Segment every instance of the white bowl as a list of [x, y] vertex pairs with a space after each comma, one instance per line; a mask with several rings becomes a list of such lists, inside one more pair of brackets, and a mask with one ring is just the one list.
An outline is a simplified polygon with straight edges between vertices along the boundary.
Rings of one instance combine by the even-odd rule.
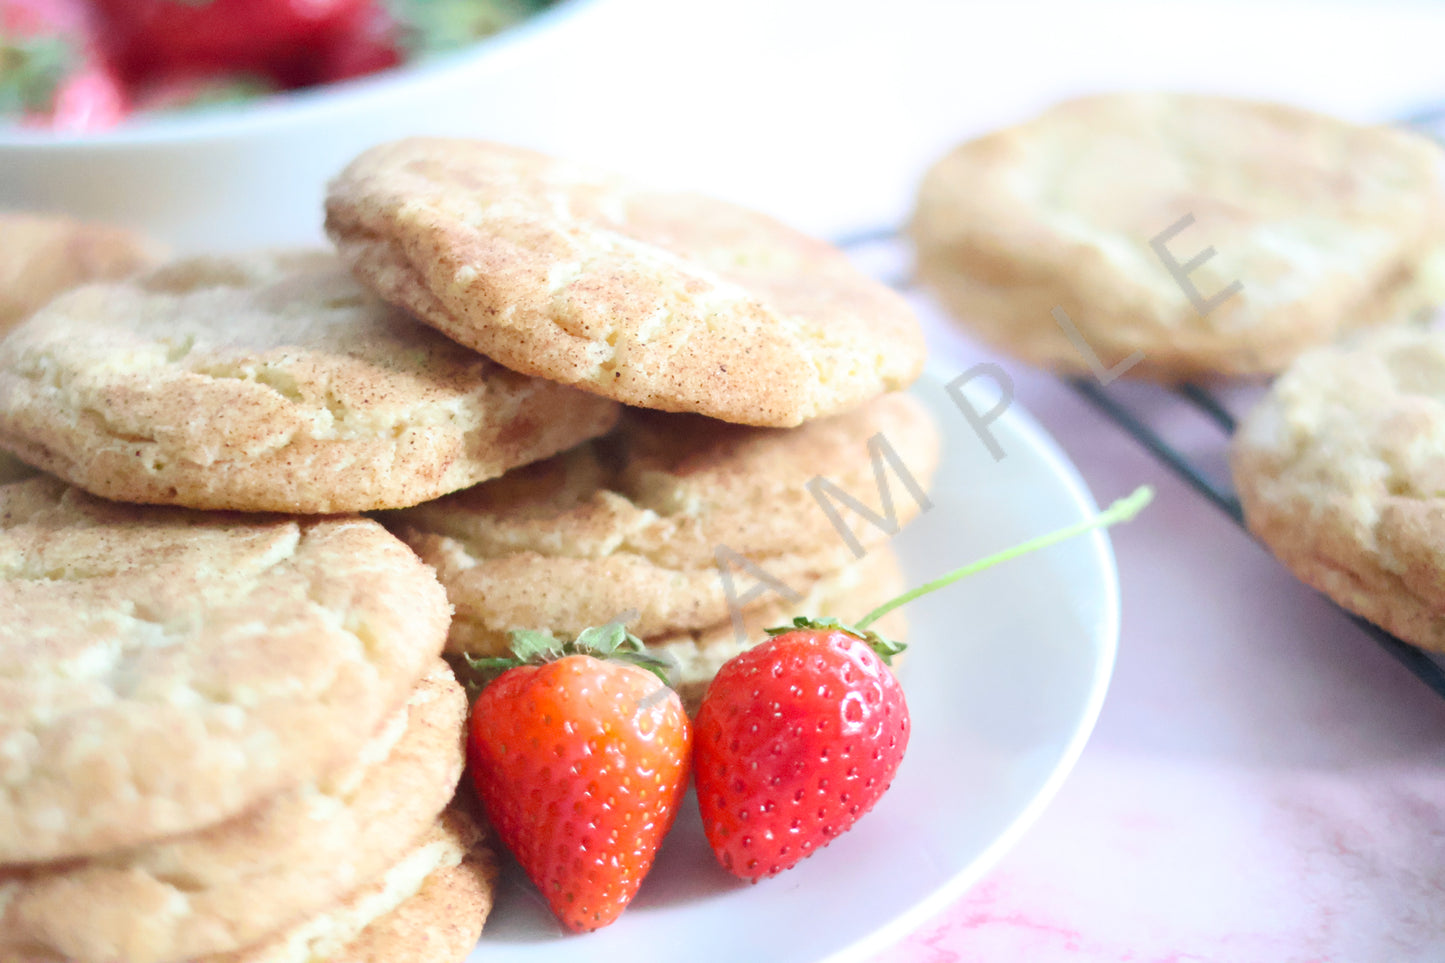
[[280, 95], [230, 109], [159, 118], [88, 136], [26, 131], [0, 133], [0, 208], [59, 212], [134, 227], [185, 251], [226, 251], [273, 244], [304, 243], [320, 239], [324, 183], [359, 152], [376, 143], [406, 135], [494, 136], [493, 129], [507, 129], [520, 108], [516, 90], [535, 87], [550, 65], [566, 61], [566, 50], [582, 41], [600, 4], [595, 0], [566, 0], [473, 47], [423, 64], [334, 85]]

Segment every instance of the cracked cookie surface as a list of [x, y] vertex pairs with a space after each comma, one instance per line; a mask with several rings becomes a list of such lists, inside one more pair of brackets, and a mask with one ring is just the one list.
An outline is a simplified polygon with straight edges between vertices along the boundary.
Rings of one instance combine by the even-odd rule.
[[1267, 397], [1242, 424], [1231, 455], [1234, 475], [1250, 529], [1302, 580], [1347, 608], [1417, 646], [1445, 653], [1445, 332], [1420, 328], [1376, 333], [1304, 355], [1275, 383]]
[[648, 191], [606, 174], [521, 149], [476, 141], [415, 138], [375, 147], [359, 157], [330, 184], [326, 229], [361, 281], [443, 332], [518, 371], [546, 377], [636, 406], [701, 414], [736, 423], [783, 427], [846, 409], [912, 382], [923, 368], [924, 346], [921, 329], [902, 297], [856, 270], [842, 253], [757, 213], [697, 195]]
[[440, 660], [353, 760], [276, 794], [234, 818], [193, 833], [90, 859], [45, 864], [26, 870], [0, 870], [0, 955], [7, 950], [49, 953], [79, 963], [161, 963], [239, 949], [323, 908], [389, 868], [431, 826], [453, 796], [463, 767], [466, 696], [447, 666]]
[[197, 829], [234, 817], [276, 791], [319, 776], [357, 753], [432, 665], [446, 638], [450, 608], [433, 572], [376, 522], [357, 517], [302, 519], [123, 505], [101, 501], [48, 477], [0, 486], [0, 865], [90, 856]]
[[599, 397], [510, 371], [444, 338], [359, 287], [331, 253], [284, 251], [235, 259], [194, 259], [172, 263], [124, 283], [83, 287], [54, 301], [0, 342], [0, 444], [29, 462], [105, 498], [208, 509], [332, 513], [407, 506], [491, 478], [605, 432], [615, 421], [618, 406]]
[[[1445, 301], [1445, 151], [1421, 134], [1381, 127], [1365, 127], [1291, 107], [1200, 95], [1129, 93], [1089, 97], [1059, 105], [1028, 122], [964, 143], [935, 164], [921, 185], [910, 229], [918, 254], [917, 274], [971, 333], [1033, 364], [1087, 374], [1090, 359], [1066, 334], [1052, 312], [1061, 307], [1106, 369], [1142, 352], [1127, 376], [1162, 380], [1274, 374], [1307, 348], [1331, 342], [1344, 330], [1389, 322]], [[1154, 245], [1158, 243], [1197, 292], [1199, 308]]]
[[[436, 569], [456, 609], [448, 650], [488, 656], [505, 653], [510, 629], [538, 627], [569, 635], [635, 610], [629, 629], [645, 640], [671, 632], [709, 628], [730, 618], [716, 554], [722, 545], [797, 593], [855, 560], [853, 550], [807, 486], [814, 478], [825, 477], [871, 512], [887, 519], [869, 442], [880, 434], [924, 492], [931, 481], [938, 457], [938, 431], [923, 403], [905, 394], [891, 394], [846, 413], [791, 429], [748, 428], [694, 416], [628, 410], [616, 432], [599, 441], [435, 502], [380, 517]], [[891, 534], [828, 493], [842, 523], [865, 551]], [[883, 454], [879, 456], [898, 525], [916, 516], [922, 507]], [[738, 599], [762, 583], [761, 603], [778, 598], [777, 592], [728, 556]]]

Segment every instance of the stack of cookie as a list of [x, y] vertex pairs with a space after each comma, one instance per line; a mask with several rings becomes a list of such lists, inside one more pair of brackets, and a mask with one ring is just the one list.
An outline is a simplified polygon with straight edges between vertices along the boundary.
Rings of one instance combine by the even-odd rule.
[[330, 253], [178, 261], [117, 284], [85, 286], [60, 297], [15, 329], [0, 347], [0, 391], [6, 446], [49, 474], [0, 487], [0, 680], [0, 731], [6, 789], [0, 809], [0, 959], [111, 961], [325, 958], [400, 942], [427, 947], [424, 959], [458, 959], [476, 939], [489, 908], [493, 866], [467, 807], [450, 805], [464, 764], [465, 693], [440, 657], [451, 609], [433, 571], [379, 524], [349, 512], [406, 505], [501, 473], [603, 432], [615, 422], [615, 405], [559, 385], [512, 373], [438, 335], [366, 294]]
[[[438, 570], [456, 610], [448, 649], [471, 655], [501, 655], [513, 627], [545, 628], [566, 636], [629, 614], [631, 630], [672, 657], [684, 700], [694, 702], [722, 662], [794, 613], [857, 619], [904, 587], [886, 538], [920, 510], [937, 458], [937, 434], [925, 409], [909, 396], [889, 393], [917, 377], [925, 355], [919, 327], [902, 298], [858, 273], [839, 252], [757, 214], [701, 197], [644, 191], [615, 178], [517, 149], [484, 143], [415, 139], [377, 147], [354, 161], [333, 183], [327, 202], [327, 230], [360, 282], [456, 340], [510, 367], [632, 406], [605, 439], [456, 495], [381, 517]], [[823, 477], [868, 511], [829, 509], [815, 493]], [[891, 501], [879, 474], [889, 452], [901, 468]], [[884, 526], [867, 520], [888, 510]]]
[[896, 390], [916, 377], [924, 356], [919, 329], [902, 301], [852, 270], [839, 254], [757, 215], [696, 197], [653, 194], [533, 154], [487, 144], [414, 140], [369, 151], [338, 178], [328, 202], [328, 227], [341, 250], [190, 259], [59, 295], [0, 341], [0, 445], [45, 473], [0, 489], [0, 960], [165, 963], [182, 960], [460, 959], [476, 939], [489, 908], [494, 866], [468, 806], [452, 799], [463, 764], [465, 696], [440, 653], [496, 653], [515, 627], [569, 633], [619, 617], [676, 657], [680, 684], [695, 695], [728, 654], [793, 613], [858, 617], [902, 587], [885, 538], [924, 506], [938, 441], [925, 409]]
[[[723, 662], [764, 636], [765, 629], [804, 615], [855, 620], [906, 588], [896, 557], [886, 542], [890, 531], [850, 512], [846, 529], [838, 529], [810, 492], [807, 484], [823, 472], [845, 492], [878, 499], [868, 441], [881, 435], [895, 449], [917, 485], [926, 483], [936, 462], [937, 440], [926, 412], [907, 395], [886, 395], [846, 413], [787, 430], [759, 430], [693, 416], [628, 410], [619, 428], [602, 440], [440, 500], [381, 517], [437, 571], [456, 609], [447, 648], [458, 655], [505, 655], [510, 629], [534, 624], [570, 638], [585, 628], [619, 618], [674, 665], [673, 684], [691, 709]], [[894, 480], [894, 507], [900, 524], [916, 514], [921, 505]], [[894, 615], [879, 630], [901, 639], [905, 626]]]
[[1073, 374], [1137, 377], [1169, 382], [1281, 375], [1238, 432], [1231, 462], [1248, 526], [1299, 577], [1346, 607], [1419, 646], [1445, 653], [1445, 498], [1445, 333], [1422, 324], [1445, 297], [1445, 151], [1424, 136], [1398, 129], [1360, 126], [1300, 109], [1200, 95], [1135, 94], [1100, 95], [1060, 105], [1027, 123], [964, 143], [939, 162], [923, 181], [912, 226], [920, 275], [973, 334], [1028, 361]]

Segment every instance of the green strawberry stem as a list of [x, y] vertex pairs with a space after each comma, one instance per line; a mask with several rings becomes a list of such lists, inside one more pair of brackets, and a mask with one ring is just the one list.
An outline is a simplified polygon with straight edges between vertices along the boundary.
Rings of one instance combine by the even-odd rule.
[[1153, 499], [1153, 489], [1145, 484], [1129, 495], [1116, 501], [1105, 510], [1092, 517], [1030, 540], [959, 568], [902, 594], [879, 606], [854, 624], [859, 630], [863, 630], [890, 612], [918, 598], [947, 586], [961, 579], [1017, 557], [1053, 545], [1089, 531], [1132, 520]]

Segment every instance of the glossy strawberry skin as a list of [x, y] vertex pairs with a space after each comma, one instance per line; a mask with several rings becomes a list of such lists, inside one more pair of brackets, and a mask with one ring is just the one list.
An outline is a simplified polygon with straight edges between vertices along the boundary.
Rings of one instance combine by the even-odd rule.
[[405, 57], [401, 44], [402, 29], [382, 3], [374, 1], [357, 8], [335, 26], [320, 48], [313, 67], [315, 75], [309, 79], [309, 83], [329, 83], [368, 75], [399, 66]]
[[109, 39], [131, 79], [145, 79], [178, 72], [249, 70], [260, 71], [315, 44], [368, 0], [96, 0], [96, 5], [106, 17]]
[[910, 728], [906, 700], [894, 674], [866, 642], [844, 631], [807, 629], [780, 634], [724, 664], [709, 688], [695, 720], [694, 774], [703, 822], [709, 843], [723, 867], [736, 876], [755, 881], [788, 869], [853, 826], [887, 790], [906, 750]]
[[659, 844], [673, 822], [686, 786], [690, 763], [691, 727], [678, 696], [650, 672], [636, 667], [575, 655], [537, 666], [522, 666], [505, 672], [482, 691], [472, 711], [469, 749], [474, 785], [499, 836], [541, 892], [557, 917], [570, 930], [583, 933], [613, 922], [631, 900], [653, 862]]

